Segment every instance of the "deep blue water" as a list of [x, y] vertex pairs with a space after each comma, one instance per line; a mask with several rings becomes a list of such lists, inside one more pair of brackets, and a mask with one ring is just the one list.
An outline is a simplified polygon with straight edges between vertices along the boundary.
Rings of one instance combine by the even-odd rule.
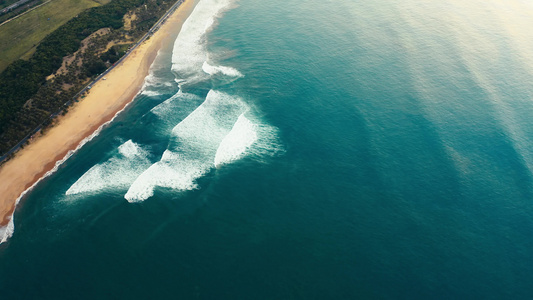
[[0, 245], [0, 299], [465, 299], [533, 299], [533, 57], [533, 4], [523, 1], [424, 1], [406, 0], [352, 1], [202, 0], [174, 44], [161, 51], [142, 92], [127, 110], [25, 197], [15, 213], [15, 231], [10, 241]]

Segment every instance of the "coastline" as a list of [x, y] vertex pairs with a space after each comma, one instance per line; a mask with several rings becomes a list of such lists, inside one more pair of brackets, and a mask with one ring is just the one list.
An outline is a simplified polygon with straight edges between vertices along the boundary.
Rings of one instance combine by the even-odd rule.
[[176, 37], [181, 27], [196, 5], [197, 0], [185, 0], [166, 20], [154, 34], [131, 52], [124, 60], [106, 75], [106, 80], [100, 80], [92, 86], [90, 93], [84, 99], [73, 105], [67, 114], [58, 118], [55, 125], [48, 129], [44, 135], [38, 137], [23, 149], [19, 150], [14, 157], [0, 167], [0, 211], [0, 243], [6, 240], [13, 228], [13, 215], [19, 200], [34, 186], [42, 179], [49, 175], [76, 150], [98, 133], [101, 128], [113, 120], [115, 116], [127, 107], [139, 93], [152, 64], [163, 45], [173, 42], [169, 37]]

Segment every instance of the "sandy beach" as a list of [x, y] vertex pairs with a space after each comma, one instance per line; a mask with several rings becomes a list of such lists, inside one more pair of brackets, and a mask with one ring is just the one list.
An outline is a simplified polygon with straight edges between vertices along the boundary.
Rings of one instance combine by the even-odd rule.
[[[63, 159], [69, 152], [77, 148], [80, 143], [127, 106], [139, 92], [154, 60], [160, 48], [167, 43], [172, 43], [173, 39], [179, 32], [183, 23], [190, 14], [198, 0], [186, 0], [166, 21], [154, 35], [138, 47], [106, 76], [106, 80], [101, 80], [95, 84], [87, 97], [70, 108], [69, 113], [59, 118], [54, 126], [48, 129], [45, 134], [36, 138], [27, 146], [18, 152], [15, 157], [3, 165], [0, 169], [0, 227], [5, 227], [9, 222], [14, 211], [17, 200], [25, 190], [31, 187], [48, 172], [52, 170], [58, 161]], [[3, 235], [0, 229], [0, 241]]]

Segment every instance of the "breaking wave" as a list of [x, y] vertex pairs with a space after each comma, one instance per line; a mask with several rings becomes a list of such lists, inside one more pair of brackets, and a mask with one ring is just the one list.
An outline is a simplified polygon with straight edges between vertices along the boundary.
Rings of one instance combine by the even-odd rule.
[[202, 99], [200, 96], [193, 94], [189, 93], [185, 93], [180, 90], [178, 92], [168, 99], [151, 109], [151, 113], [152, 113], [162, 120], [166, 122], [171, 120], [173, 116], [181, 115], [181, 112], [187, 111], [192, 107], [196, 107], [201, 103]]
[[5, 242], [13, 235], [14, 231], [14, 222], [13, 220], [14, 216], [12, 215], [9, 222], [6, 226], [2, 227], [0, 227], [0, 243], [4, 243]]
[[162, 156], [161, 160], [152, 165], [133, 182], [125, 197], [128, 201], [133, 202], [145, 200], [153, 195], [155, 187], [163, 187], [181, 190], [190, 190], [196, 188], [195, 180], [213, 167], [213, 161], [220, 143], [231, 130], [235, 121], [247, 108], [241, 99], [222, 92], [212, 90], [208, 94], [205, 101], [193, 112], [173, 128], [169, 146]]
[[141, 95], [145, 95], [151, 97], [153, 97], [161, 95], [161, 92], [157, 91], [157, 87], [161, 85], [160, 84], [157, 79], [155, 75], [153, 73], [154, 71], [151, 67], [149, 75], [145, 77], [143, 85], [140, 93]]
[[145, 200], [153, 196], [156, 187], [167, 188], [178, 190], [192, 190], [197, 188], [196, 180], [213, 168], [229, 163], [242, 157], [248, 153], [253, 154], [260, 159], [266, 155], [273, 155], [280, 152], [282, 148], [277, 140], [277, 134], [274, 127], [262, 124], [255, 124], [246, 117], [245, 113], [249, 110], [246, 104], [238, 97], [218, 91], [211, 90], [208, 94], [205, 101], [193, 112], [173, 128], [169, 145], [158, 162], [154, 163], [135, 180], [124, 197], [130, 202], [136, 202]]
[[172, 70], [177, 76], [176, 82], [192, 82], [200, 80], [205, 74], [201, 73], [203, 63], [207, 60], [207, 52], [205, 44], [205, 35], [213, 26], [217, 18], [230, 7], [231, 0], [202, 0], [196, 6], [194, 10], [185, 22], [174, 44], [172, 60]]
[[144, 95], [150, 97], [154, 97], [162, 95], [162, 93], [156, 91], [150, 90], [143, 90], [141, 93], [141, 95]]
[[240, 73], [237, 69], [225, 66], [215, 66], [211, 65], [206, 61], [205, 61], [202, 66], [202, 70], [206, 73], [210, 75], [221, 74], [232, 77], [235, 77], [239, 78], [245, 76], [241, 73]]
[[83, 175], [66, 191], [66, 195], [73, 195], [82, 193], [97, 192], [112, 188], [127, 188], [137, 177], [140, 174], [150, 166], [149, 153], [137, 144], [130, 140], [119, 146], [116, 155], [105, 162], [94, 166]]
[[175, 82], [166, 80], [164, 74], [168, 71], [168, 67], [158, 62], [156, 57], [156, 61], [152, 64], [150, 68], [149, 73], [145, 78], [141, 90], [140, 94], [150, 97], [154, 97], [162, 95], [172, 90], [175, 86]]
[[215, 167], [219, 166], [237, 159], [241, 157], [246, 150], [257, 140], [257, 134], [255, 129], [256, 125], [249, 120], [242, 114], [241, 114], [231, 130], [222, 141], [219, 146], [215, 155], [214, 163]]

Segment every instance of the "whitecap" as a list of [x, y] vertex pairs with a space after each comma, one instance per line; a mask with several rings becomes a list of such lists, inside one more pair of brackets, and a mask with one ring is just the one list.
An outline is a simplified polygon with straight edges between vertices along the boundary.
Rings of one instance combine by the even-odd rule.
[[232, 77], [236, 77], [239, 78], [244, 76], [244, 75], [234, 68], [225, 66], [214, 66], [205, 61], [202, 66], [202, 69], [205, 73], [210, 75], [221, 74]]
[[128, 201], [133, 202], [145, 200], [153, 195], [155, 187], [164, 187], [179, 190], [190, 190], [196, 188], [195, 180], [200, 177], [212, 168], [217, 149], [224, 138], [231, 130], [235, 122], [247, 108], [243, 101], [239, 98], [222, 92], [212, 90], [208, 94], [205, 101], [193, 112], [173, 128], [168, 149], [164, 153], [160, 161], [151, 166], [134, 181], [125, 196]]
[[201, 103], [202, 98], [194, 94], [189, 93], [185, 93], [180, 90], [178, 92], [163, 102], [151, 109], [151, 113], [155, 114], [157, 116], [161, 119], [167, 121], [173, 116], [177, 114], [177, 112], [182, 111], [186, 111], [197, 106]]
[[162, 95], [160, 92], [151, 90], [142, 90], [141, 95], [144, 95], [150, 97], [154, 97]]
[[216, 167], [238, 159], [243, 155], [245, 151], [257, 141], [256, 125], [254, 124], [242, 114], [241, 114], [231, 130], [222, 141], [219, 146], [216, 153], [214, 163]]
[[159, 161], [153, 164], [136, 179], [127, 191], [125, 198], [130, 202], [137, 202], [145, 200], [153, 196], [157, 187], [179, 190], [192, 190], [198, 187], [196, 180], [215, 167], [230, 163], [247, 155], [261, 163], [267, 156], [271, 157], [284, 151], [278, 137], [277, 131], [275, 127], [258, 122], [254, 123], [244, 115], [250, 110], [245, 103], [238, 97], [218, 91], [211, 90], [202, 104], [172, 129], [169, 145]]
[[118, 147], [118, 153], [105, 162], [92, 167], [84, 174], [66, 191], [66, 195], [72, 195], [91, 192], [97, 192], [108, 189], [122, 188], [126, 189], [137, 177], [140, 174], [150, 166], [149, 155], [148, 151], [144, 150], [137, 144], [130, 140]]
[[176, 80], [179, 84], [185, 81], [195, 81], [202, 76], [201, 69], [203, 62], [207, 60], [207, 51], [205, 45], [205, 35], [213, 26], [217, 18], [230, 7], [231, 0], [202, 0], [196, 6], [194, 10], [184, 23], [180, 32], [174, 44], [172, 60], [173, 65], [172, 69], [176, 74]]
[[13, 220], [14, 216], [12, 215], [9, 222], [6, 226], [2, 227], [0, 227], [0, 243], [6, 242], [13, 234], [14, 232], [14, 222]]

